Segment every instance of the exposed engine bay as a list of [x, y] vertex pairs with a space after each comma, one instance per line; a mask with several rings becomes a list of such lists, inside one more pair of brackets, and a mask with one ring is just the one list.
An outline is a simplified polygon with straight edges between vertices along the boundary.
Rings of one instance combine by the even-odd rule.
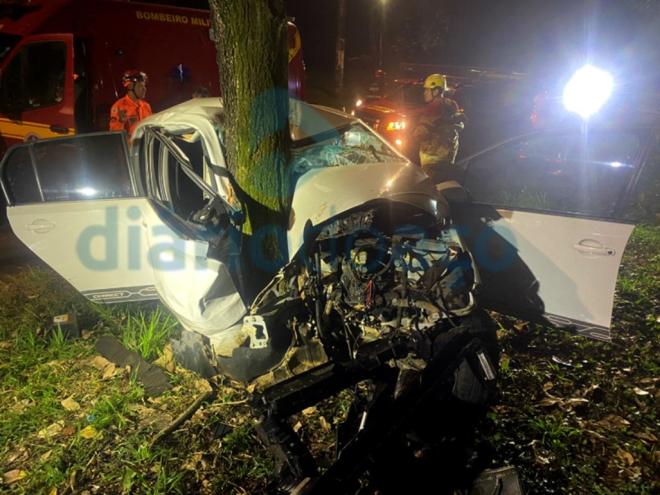
[[459, 318], [470, 313], [474, 306], [473, 290], [476, 276], [470, 254], [464, 247], [455, 229], [418, 208], [401, 203], [386, 202], [360, 208], [306, 232], [307, 242], [300, 252], [257, 297], [243, 323], [243, 333], [249, 336], [242, 349], [270, 351], [268, 357], [258, 362], [252, 357], [248, 368], [241, 372], [225, 360], [228, 374], [266, 387], [329, 361], [347, 361], [355, 358], [363, 346], [376, 341], [403, 337], [415, 343], [416, 352], [397, 365], [421, 370], [432, 353], [432, 343], [436, 335], [459, 324]]

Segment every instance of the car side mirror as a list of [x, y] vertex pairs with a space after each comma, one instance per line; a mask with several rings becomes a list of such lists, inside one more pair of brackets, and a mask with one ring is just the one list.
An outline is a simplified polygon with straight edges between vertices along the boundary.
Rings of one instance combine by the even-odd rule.
[[459, 183], [453, 179], [436, 184], [436, 190], [449, 202], [467, 202], [470, 198], [468, 191]]

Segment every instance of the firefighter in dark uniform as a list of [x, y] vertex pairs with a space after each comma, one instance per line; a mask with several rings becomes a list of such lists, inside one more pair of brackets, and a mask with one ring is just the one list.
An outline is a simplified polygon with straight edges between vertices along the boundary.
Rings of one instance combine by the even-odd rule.
[[136, 70], [126, 70], [122, 77], [122, 84], [126, 91], [126, 95], [115, 102], [111, 108], [109, 128], [112, 131], [126, 130], [130, 138], [138, 122], [151, 115], [152, 111], [150, 104], [144, 99], [146, 95], [147, 75], [143, 72]]
[[413, 131], [413, 138], [419, 147], [419, 160], [423, 170], [431, 177], [435, 177], [442, 168], [454, 163], [459, 148], [459, 132], [464, 128], [465, 116], [455, 101], [445, 96], [447, 85], [445, 76], [438, 74], [432, 74], [425, 79], [424, 86], [424, 97], [426, 105], [417, 116], [416, 126]]

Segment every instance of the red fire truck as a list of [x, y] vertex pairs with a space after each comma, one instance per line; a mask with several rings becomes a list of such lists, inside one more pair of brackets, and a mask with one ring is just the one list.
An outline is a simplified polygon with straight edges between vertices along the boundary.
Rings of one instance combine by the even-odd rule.
[[[188, 99], [199, 87], [206, 87], [211, 95], [219, 93], [218, 72], [215, 49], [208, 11], [115, 0], [3, 0], [0, 4], [0, 157], [11, 144], [29, 139], [54, 137], [107, 128], [110, 108], [113, 102], [124, 93], [119, 79], [125, 69], [136, 68], [148, 73], [149, 81], [147, 98], [155, 112]], [[300, 35], [296, 27], [289, 22], [289, 92], [302, 100], [304, 89], [304, 71]]]

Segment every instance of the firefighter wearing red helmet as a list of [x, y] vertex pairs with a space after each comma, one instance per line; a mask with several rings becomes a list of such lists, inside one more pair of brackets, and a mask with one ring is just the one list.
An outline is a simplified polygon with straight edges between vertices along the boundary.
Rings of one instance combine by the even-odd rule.
[[431, 176], [437, 173], [442, 166], [454, 163], [458, 151], [459, 141], [459, 131], [464, 128], [465, 117], [455, 101], [445, 96], [447, 85], [446, 77], [439, 74], [432, 74], [425, 79], [424, 86], [424, 97], [426, 105], [417, 116], [417, 122], [412, 135], [419, 147], [419, 159], [423, 169]]
[[131, 136], [138, 122], [151, 115], [152, 111], [150, 104], [144, 99], [146, 95], [147, 75], [143, 72], [134, 69], [125, 71], [122, 77], [122, 84], [126, 91], [126, 95], [116, 101], [111, 108], [109, 128], [112, 131], [117, 131], [124, 130]]

